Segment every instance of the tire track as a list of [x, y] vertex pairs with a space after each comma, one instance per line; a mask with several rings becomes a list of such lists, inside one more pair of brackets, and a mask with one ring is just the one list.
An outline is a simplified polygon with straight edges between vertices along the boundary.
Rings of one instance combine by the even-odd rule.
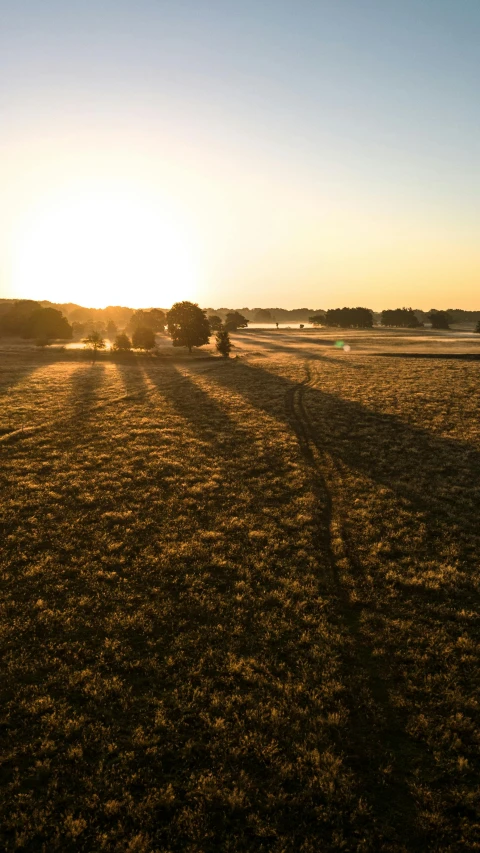
[[[306, 406], [305, 391], [315, 386], [316, 376], [312, 377], [310, 365], [305, 363], [306, 380], [286, 390], [285, 403], [288, 418], [296, 435], [301, 453], [309, 474], [317, 506], [317, 543], [319, 547], [319, 563], [324, 558], [333, 582], [340, 621], [347, 633], [348, 641], [342, 651], [344, 675], [350, 694], [349, 708], [351, 721], [349, 744], [341, 744], [346, 751], [348, 762], [365, 785], [365, 791], [373, 810], [372, 819], [381, 824], [383, 835], [391, 850], [425, 850], [426, 839], [416, 823], [417, 806], [411, 791], [415, 767], [420, 762], [425, 765], [425, 749], [411, 739], [390, 700], [388, 687], [377, 666], [373, 648], [362, 629], [361, 614], [367, 605], [352, 601], [342, 581], [345, 571], [360, 579], [365, 572], [347, 527], [347, 512], [342, 494], [343, 473], [323, 444]], [[340, 556], [347, 560], [348, 569], [340, 571], [338, 563]], [[394, 767], [387, 782], [381, 768]]]

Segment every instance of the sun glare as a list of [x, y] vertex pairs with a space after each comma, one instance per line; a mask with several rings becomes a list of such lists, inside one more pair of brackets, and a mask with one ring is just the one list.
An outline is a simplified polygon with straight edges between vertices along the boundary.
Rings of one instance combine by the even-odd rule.
[[19, 225], [13, 259], [13, 289], [18, 298], [48, 299], [55, 302], [73, 302], [92, 307], [104, 307], [109, 304], [137, 307], [168, 307], [178, 299], [193, 299], [198, 288], [199, 262], [192, 230], [172, 205], [163, 205], [148, 195], [120, 187], [79, 188], [49, 198], [30, 211], [28, 219]]

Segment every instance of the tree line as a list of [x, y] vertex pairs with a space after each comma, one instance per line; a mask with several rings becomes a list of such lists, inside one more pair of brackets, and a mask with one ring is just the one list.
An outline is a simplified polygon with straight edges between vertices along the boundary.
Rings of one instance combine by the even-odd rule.
[[[0, 303], [0, 336], [17, 337], [35, 341], [38, 346], [46, 346], [54, 340], [64, 340], [79, 339], [95, 352], [106, 348], [106, 338], [113, 342], [113, 350], [126, 351], [133, 349], [152, 350], [155, 346], [155, 335], [160, 334], [169, 334], [174, 346], [186, 346], [191, 353], [192, 348], [208, 343], [211, 335], [215, 334], [218, 351], [227, 356], [232, 347], [228, 333], [248, 326], [248, 320], [238, 311], [228, 311], [223, 321], [219, 315], [206, 316], [206, 312], [196, 304], [186, 301], [176, 303], [169, 312], [158, 309], [128, 311], [129, 319], [121, 330], [111, 318], [105, 323], [69, 321], [58, 308], [46, 307], [33, 300], [18, 300], [11, 302], [6, 300]], [[120, 312], [126, 309], [112, 309]]]
[[[133, 313], [129, 325], [131, 337], [125, 331], [117, 334], [112, 347], [114, 351], [127, 352], [133, 348], [148, 351], [155, 349], [155, 335], [159, 333], [169, 333], [174, 347], [186, 347], [191, 354], [193, 348], [202, 346], [209, 343], [210, 337], [215, 333], [215, 343], [217, 351], [224, 357], [228, 357], [232, 347], [229, 332], [248, 326], [248, 322], [244, 316], [237, 311], [227, 313], [225, 321], [216, 315], [207, 316], [205, 311], [196, 304], [188, 301], [183, 301], [174, 304], [168, 312], [164, 312], [159, 309], [153, 309], [149, 311], [139, 310]], [[86, 346], [96, 352], [106, 347], [106, 341], [96, 329], [83, 339]]]
[[[169, 334], [174, 346], [187, 347], [191, 353], [192, 348], [208, 343], [211, 335], [216, 334], [216, 345], [219, 352], [227, 356], [232, 346], [229, 337], [229, 333], [248, 326], [249, 321], [240, 311], [228, 311], [210, 315], [195, 303], [185, 301], [175, 303], [169, 311], [154, 308], [147, 310], [141, 309], [130, 312], [126, 325], [120, 329], [112, 319], [99, 326], [84, 324], [74, 321], [70, 323], [60, 310], [31, 300], [19, 300], [12, 302], [0, 302], [0, 335], [17, 336], [35, 341], [40, 346], [48, 345], [54, 340], [82, 339], [85, 345], [97, 351], [106, 347], [106, 338], [113, 342], [113, 350], [126, 351], [133, 349], [152, 350], [155, 346], [155, 336]], [[374, 326], [373, 312], [365, 307], [344, 307], [317, 312], [308, 319], [314, 325], [335, 328], [346, 328], [368, 329]], [[381, 326], [414, 329], [424, 326], [412, 308], [401, 307], [382, 311]], [[433, 329], [449, 329], [453, 319], [449, 312], [433, 310], [427, 316]], [[262, 318], [270, 323], [271, 314], [266, 308]], [[480, 333], [480, 319], [474, 331]], [[123, 313], [128, 309], [112, 309]], [[260, 319], [261, 308], [256, 315]]]
[[[324, 312], [320, 312], [309, 318], [309, 322], [315, 325], [330, 327], [347, 328], [372, 328], [374, 324], [373, 312], [365, 307], [330, 309]], [[420, 321], [412, 308], [402, 308], [384, 310], [381, 314], [381, 325], [385, 327], [410, 328], [412, 329], [424, 327], [424, 323]], [[448, 311], [438, 310], [432, 310], [427, 316], [432, 328], [438, 330], [448, 330], [454, 319]], [[477, 323], [475, 331], [480, 333], [480, 319]]]

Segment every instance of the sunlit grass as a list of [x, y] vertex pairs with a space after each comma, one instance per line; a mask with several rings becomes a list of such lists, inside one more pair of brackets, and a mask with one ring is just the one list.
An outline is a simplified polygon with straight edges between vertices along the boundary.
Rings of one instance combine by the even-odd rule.
[[80, 361], [69, 355], [8, 354], [1, 369], [2, 614], [0, 632], [4, 664], [2, 687], [2, 842], [5, 849], [160, 851], [476, 850], [478, 835], [478, 590], [480, 443], [476, 398], [480, 369], [478, 362], [391, 360], [323, 352], [261, 350], [260, 338], [235, 359], [147, 359]]

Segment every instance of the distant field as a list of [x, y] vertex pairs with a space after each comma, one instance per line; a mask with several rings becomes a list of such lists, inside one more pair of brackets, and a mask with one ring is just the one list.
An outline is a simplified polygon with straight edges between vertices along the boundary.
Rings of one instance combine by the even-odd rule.
[[0, 847], [8, 851], [196, 851], [258, 851], [316, 853], [323, 851], [472, 851], [480, 849], [479, 750], [480, 420], [480, 334], [325, 332], [321, 329], [285, 332], [253, 330], [235, 336], [237, 358], [222, 360], [207, 347], [188, 358], [166, 344], [159, 357], [101, 358], [94, 364], [75, 352], [0, 351], [1, 643], [0, 720]]

